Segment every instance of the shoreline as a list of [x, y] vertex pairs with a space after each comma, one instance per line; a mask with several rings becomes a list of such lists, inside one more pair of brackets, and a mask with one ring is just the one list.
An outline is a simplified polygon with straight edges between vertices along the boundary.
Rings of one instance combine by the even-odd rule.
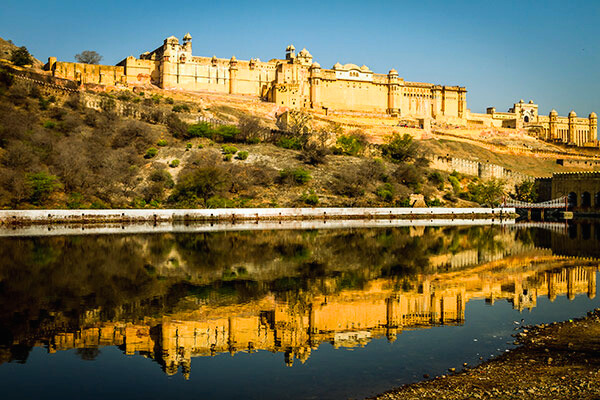
[[437, 226], [515, 226], [515, 221], [511, 219], [492, 219], [488, 218], [480, 219], [444, 219], [440, 218], [430, 219], [379, 219], [350, 219], [278, 221], [271, 220], [253, 221], [234, 221], [206, 222], [194, 221], [190, 222], [164, 221], [154, 223], [150, 221], [138, 221], [126, 223], [112, 222], [91, 223], [85, 224], [77, 223], [10, 225], [0, 225], [0, 237], [53, 236], [65, 235], [112, 234], [146, 234], [169, 233], [199, 233], [241, 231], [277, 230], [351, 229], [396, 228], [403, 228]]
[[402, 386], [369, 398], [375, 400], [438, 399], [559, 399], [600, 399], [600, 340], [600, 308], [587, 313], [586, 317], [548, 324], [522, 327], [515, 335], [518, 347], [474, 367], [466, 367], [461, 371], [453, 372], [454, 368], [449, 369], [449, 374]]
[[259, 208], [237, 209], [233, 208], [225, 209], [152, 209], [50, 210], [0, 210], [0, 226], [14, 226], [44, 224], [67, 224], [71, 223], [86, 224], [109, 223], [153, 222], [188, 222], [197, 221], [201, 222], [242, 221], [285, 221], [325, 220], [422, 219], [440, 218], [449, 219], [513, 219], [517, 216], [515, 208], [453, 208], [433, 207], [431, 208]]

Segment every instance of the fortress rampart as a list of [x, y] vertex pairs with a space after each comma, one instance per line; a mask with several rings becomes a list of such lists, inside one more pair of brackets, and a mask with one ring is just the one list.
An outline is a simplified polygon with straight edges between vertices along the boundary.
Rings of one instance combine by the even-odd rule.
[[431, 168], [449, 172], [455, 171], [466, 175], [475, 176], [484, 179], [505, 179], [513, 183], [519, 183], [533, 178], [529, 176], [503, 167], [499, 165], [470, 160], [448, 156], [433, 156], [429, 158]]
[[122, 85], [155, 85], [164, 89], [175, 89], [255, 96], [282, 106], [307, 108], [326, 113], [330, 111], [346, 111], [382, 113], [398, 116], [430, 117], [455, 123], [464, 120], [466, 111], [466, 88], [458, 86], [446, 86], [427, 83], [405, 81], [394, 68], [386, 74], [376, 74], [365, 65], [336, 63], [331, 69], [322, 68], [305, 48], [296, 54], [295, 48], [291, 45], [286, 48], [285, 58], [279, 59], [275, 58], [265, 62], [257, 58], [238, 61], [234, 55], [230, 59], [192, 56], [192, 39], [188, 32], [181, 42], [172, 36], [164, 40], [163, 44], [151, 52], [145, 52], [138, 58], [131, 56], [112, 66], [62, 62], [51, 56], [45, 68], [55, 76], [73, 80], [81, 84]]

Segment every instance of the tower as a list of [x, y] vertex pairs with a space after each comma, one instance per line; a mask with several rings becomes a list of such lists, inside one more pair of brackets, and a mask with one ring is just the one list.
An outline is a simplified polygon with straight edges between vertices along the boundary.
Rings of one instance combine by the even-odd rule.
[[550, 113], [549, 116], [549, 140], [553, 140], [557, 139], [557, 123], [558, 115], [557, 111], [553, 109]]
[[286, 60], [291, 61], [293, 61], [295, 58], [295, 48], [291, 43], [290, 45], [286, 47]]
[[577, 115], [574, 110], [571, 110], [571, 111], [568, 116], [568, 144], [575, 144], [576, 142], [576, 119]]
[[392, 68], [388, 74], [388, 102], [387, 113], [394, 116], [399, 114], [399, 104], [397, 104], [396, 97], [399, 93], [398, 76], [398, 72]]
[[232, 94], [236, 93], [237, 89], [237, 70], [238, 72], [237, 60], [235, 56], [232, 56], [229, 63], [229, 93]]
[[595, 112], [593, 112], [589, 114], [589, 136], [588, 140], [590, 141], [594, 141], [598, 140], [597, 131], [597, 116]]
[[320, 108], [320, 104], [319, 100], [320, 96], [321, 76], [321, 68], [319, 63], [313, 62], [310, 68], [310, 104], [311, 108], [315, 109]]

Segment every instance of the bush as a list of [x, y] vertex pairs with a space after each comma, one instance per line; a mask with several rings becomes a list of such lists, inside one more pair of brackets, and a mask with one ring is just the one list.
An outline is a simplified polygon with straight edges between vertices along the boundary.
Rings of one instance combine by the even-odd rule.
[[31, 65], [33, 62], [33, 58], [30, 54], [25, 46], [23, 46], [16, 49], [12, 50], [11, 57], [11, 62], [16, 65], [19, 66]]
[[390, 202], [393, 201], [394, 193], [393, 187], [390, 183], [386, 183], [378, 188], [375, 193], [380, 199], [386, 202]]
[[155, 157], [158, 153], [158, 149], [151, 147], [146, 152], [144, 156], [144, 158], [149, 159]]
[[454, 194], [456, 195], [460, 192], [461, 188], [459, 180], [456, 176], [452, 175], [451, 174], [448, 178], [448, 180], [452, 186]]
[[218, 194], [228, 186], [230, 178], [225, 170], [217, 167], [210, 166], [208, 167], [198, 168], [181, 175], [179, 181], [175, 187], [175, 191], [172, 200], [188, 205], [197, 204], [201, 199], [205, 206], [208, 199]]
[[238, 152], [238, 150], [235, 146], [229, 145], [224, 145], [220, 148], [222, 149], [222, 153], [226, 155], [229, 154], [233, 155], [234, 154], [237, 152]]
[[302, 201], [309, 205], [316, 205], [319, 203], [319, 199], [313, 189], [311, 189], [308, 193], [304, 192], [302, 196]]
[[357, 132], [346, 135], [342, 135], [337, 138], [336, 145], [334, 152], [337, 154], [345, 155], [356, 156], [364, 152], [367, 142], [365, 135], [360, 132], [361, 133]]
[[174, 183], [173, 179], [171, 175], [167, 170], [163, 169], [156, 169], [150, 174], [149, 179], [153, 182], [157, 183], [161, 183], [167, 188], [172, 188], [174, 187]]
[[306, 163], [312, 165], [316, 165], [321, 164], [326, 162], [326, 156], [330, 154], [330, 149], [318, 143], [311, 142], [304, 145], [300, 158]]
[[209, 123], [203, 122], [198, 123], [190, 125], [187, 129], [187, 138], [196, 137], [203, 137], [211, 139], [213, 138], [214, 132], [212, 128]]
[[235, 126], [231, 125], [222, 125], [214, 130], [214, 139], [219, 141], [226, 142], [234, 142], [237, 138], [241, 131]]
[[246, 151], [239, 151], [237, 155], [236, 154], [236, 159], [242, 160], [246, 160], [248, 157], [248, 152]]
[[181, 104], [173, 106], [172, 111], [175, 112], [179, 113], [180, 112], [190, 112], [190, 108], [188, 105], [184, 104]]
[[187, 143], [186, 146], [186, 150], [188, 150], [192, 148], [192, 143]]
[[239, 140], [244, 143], [253, 144], [259, 143], [266, 135], [267, 129], [261, 125], [260, 121], [257, 117], [243, 115], [245, 116], [240, 117], [238, 126], [240, 131], [239, 136]]
[[180, 160], [179, 159], [175, 159], [171, 161], [169, 165], [170, 167], [175, 168], [179, 166], [180, 162]]
[[180, 120], [178, 116], [172, 113], [167, 116], [166, 123], [170, 133], [176, 138], [187, 137], [188, 133], [188, 124]]
[[438, 198], [435, 198], [431, 199], [426, 199], [425, 202], [428, 207], [439, 207], [443, 204], [441, 202]]
[[232, 160], [233, 156], [233, 154], [224, 154], [223, 158], [223, 162], [224, 161], [228, 162]]
[[383, 156], [396, 163], [408, 161], [417, 157], [417, 147], [413, 140], [412, 136], [408, 134], [401, 135], [395, 132], [387, 141], [387, 143], [381, 146]]
[[167, 140], [163, 139], [161, 139], [157, 142], [157, 146], [162, 147], [167, 146], [168, 143]]
[[46, 121], [43, 123], [43, 127], [47, 129], [54, 129], [56, 125], [57, 124], [53, 121]]
[[284, 137], [279, 138], [275, 144], [279, 147], [287, 149], [301, 150], [302, 148], [302, 142], [299, 138], [293, 137], [284, 136]]
[[399, 165], [395, 171], [393, 175], [397, 182], [407, 186], [413, 189], [413, 190], [417, 189], [422, 182], [422, 172], [415, 165], [409, 164]]
[[165, 97], [165, 102], [168, 104], [174, 104], [174, 100], [172, 98], [168, 97], [166, 99]]
[[302, 168], [297, 168], [295, 169], [285, 169], [280, 172], [280, 178], [282, 182], [293, 183], [301, 185], [306, 183], [312, 179], [310, 173]]

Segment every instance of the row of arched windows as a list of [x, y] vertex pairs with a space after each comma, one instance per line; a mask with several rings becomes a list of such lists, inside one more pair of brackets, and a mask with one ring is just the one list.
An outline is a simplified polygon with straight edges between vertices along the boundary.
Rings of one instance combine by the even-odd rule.
[[588, 207], [592, 207], [592, 205], [597, 208], [600, 208], [600, 192], [595, 192], [593, 200], [591, 194], [586, 191], [581, 194], [580, 199], [575, 192], [570, 192], [568, 195], [568, 203], [569, 207], [577, 207], [579, 206], [584, 208]]

